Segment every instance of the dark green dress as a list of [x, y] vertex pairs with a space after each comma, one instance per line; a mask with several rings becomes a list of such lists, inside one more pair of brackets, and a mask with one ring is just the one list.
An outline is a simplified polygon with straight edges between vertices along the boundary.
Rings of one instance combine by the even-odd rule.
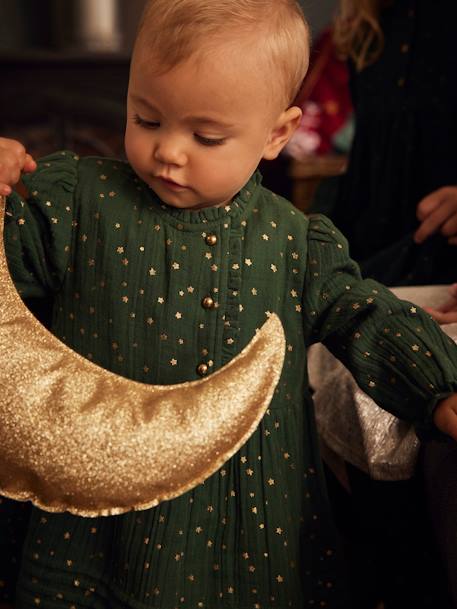
[[[290, 204], [262, 187], [257, 173], [229, 206], [191, 211], [168, 207], [122, 162], [93, 158], [79, 159], [68, 152], [46, 158], [28, 181], [31, 196], [28, 202], [10, 196], [6, 233], [10, 270], [23, 297], [54, 295], [52, 330], [60, 339], [89, 359], [119, 374], [145, 383], [170, 384], [199, 378], [196, 367], [205, 362], [213, 372], [231, 360], [249, 341], [271, 313], [278, 313], [286, 332], [287, 350], [282, 376], [267, 414], [247, 444], [203, 485], [154, 509], [110, 518], [86, 519], [65, 514], [55, 515], [33, 509], [23, 554], [17, 593], [17, 607], [66, 608], [254, 609], [346, 606], [338, 577], [338, 555], [322, 472], [312, 404], [308, 387], [306, 348], [321, 339], [351, 368], [366, 391], [387, 408], [426, 427], [437, 399], [454, 391], [457, 379], [457, 348], [430, 319], [410, 304], [401, 303], [373, 281], [361, 281], [355, 264], [348, 258], [346, 241], [323, 216], [309, 220]], [[201, 300], [210, 294], [217, 307], [205, 310]]]

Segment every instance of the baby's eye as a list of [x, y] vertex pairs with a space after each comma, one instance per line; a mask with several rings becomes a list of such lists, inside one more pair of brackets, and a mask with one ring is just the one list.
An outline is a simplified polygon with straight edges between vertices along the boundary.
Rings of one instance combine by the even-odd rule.
[[205, 146], [216, 146], [224, 144], [226, 138], [208, 138], [198, 134], [194, 134], [197, 141], [201, 144]]
[[134, 123], [148, 129], [155, 129], [160, 126], [160, 123], [156, 121], [149, 121], [142, 118], [138, 115], [137, 114], [133, 116]]

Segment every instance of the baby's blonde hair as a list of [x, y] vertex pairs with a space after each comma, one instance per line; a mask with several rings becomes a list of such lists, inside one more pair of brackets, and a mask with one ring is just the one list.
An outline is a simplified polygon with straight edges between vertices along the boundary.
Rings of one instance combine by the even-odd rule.
[[160, 64], [160, 69], [164, 71], [169, 70], [196, 53], [210, 51], [211, 44], [226, 40], [229, 33], [235, 39], [242, 36], [251, 35], [253, 40], [253, 52], [260, 52], [268, 62], [264, 74], [265, 79], [271, 81], [272, 87], [279, 84], [281, 88], [281, 102], [284, 107], [288, 107], [296, 97], [307, 70], [309, 51], [309, 29], [301, 8], [297, 0], [148, 0], [140, 24], [135, 49], [141, 44], [152, 52], [153, 60]]

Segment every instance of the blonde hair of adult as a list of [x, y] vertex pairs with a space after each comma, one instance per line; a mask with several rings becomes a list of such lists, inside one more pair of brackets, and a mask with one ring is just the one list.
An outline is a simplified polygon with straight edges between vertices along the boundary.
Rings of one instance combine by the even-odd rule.
[[335, 21], [334, 38], [337, 49], [342, 57], [351, 59], [358, 71], [375, 62], [383, 50], [384, 38], [379, 19], [383, 7], [390, 3], [385, 0], [340, 0], [340, 7]]
[[309, 50], [309, 29], [298, 0], [148, 0], [141, 19], [134, 51], [140, 46], [146, 45], [151, 54], [151, 61], [156, 62], [159, 70], [167, 71], [195, 54], [203, 56], [219, 41], [225, 43], [230, 36], [234, 43], [246, 37], [252, 37], [252, 51], [266, 61], [264, 77], [271, 82], [272, 87], [279, 85], [281, 89], [281, 103], [285, 108], [291, 105], [299, 90], [308, 68]]

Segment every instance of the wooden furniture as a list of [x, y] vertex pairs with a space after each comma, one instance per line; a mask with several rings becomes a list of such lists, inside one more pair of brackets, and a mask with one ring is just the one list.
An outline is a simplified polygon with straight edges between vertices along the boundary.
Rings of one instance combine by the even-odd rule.
[[304, 212], [308, 212], [312, 198], [321, 179], [328, 177], [340, 175], [345, 172], [347, 165], [347, 157], [342, 155], [315, 156], [311, 155], [299, 160], [291, 159], [288, 169], [288, 175], [292, 184], [292, 190], [291, 197], [293, 204]]

